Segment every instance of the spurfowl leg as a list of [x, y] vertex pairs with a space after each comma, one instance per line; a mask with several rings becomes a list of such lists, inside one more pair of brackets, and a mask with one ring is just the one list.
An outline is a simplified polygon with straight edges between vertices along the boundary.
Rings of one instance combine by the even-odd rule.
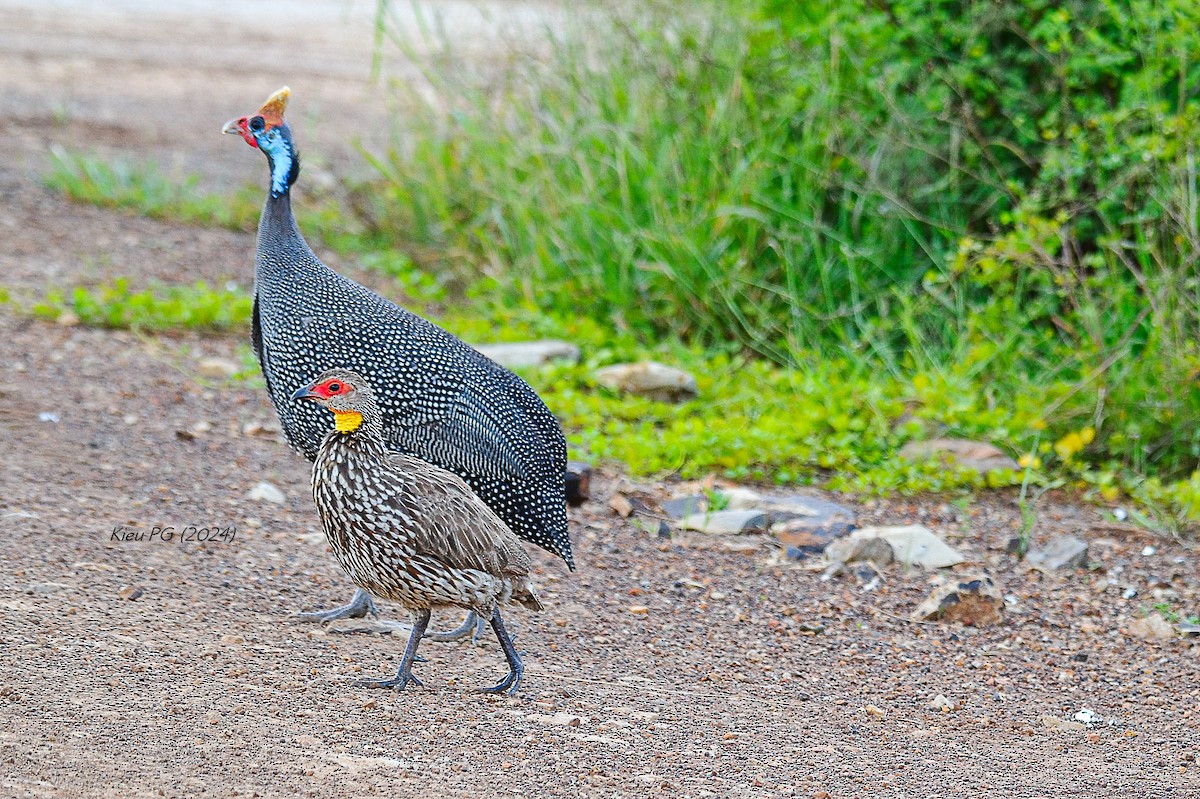
[[294, 614], [293, 618], [306, 621], [317, 621], [326, 623], [341, 619], [352, 618], [361, 618], [367, 615], [378, 616], [378, 610], [370, 594], [359, 588], [349, 604], [326, 611], [303, 612]]
[[469, 634], [473, 645], [479, 645], [479, 638], [483, 631], [486, 622], [476, 612], [470, 611], [460, 626], [452, 630], [441, 632], [428, 633], [426, 637], [435, 642], [451, 642], [459, 640], [465, 637]]
[[510, 668], [509, 674], [499, 684], [481, 690], [485, 692], [512, 695], [517, 691], [522, 677], [524, 668], [520, 657], [510, 637], [505, 628], [498, 609], [493, 611], [491, 625], [504, 652]]
[[413, 620], [413, 627], [404, 652], [400, 666], [395, 677], [389, 680], [372, 680], [368, 679], [356, 681], [356, 685], [368, 687], [385, 688], [395, 688], [402, 691], [410, 682], [421, 687], [422, 682], [411, 673], [412, 667], [420, 641], [430, 620], [430, 610], [418, 611]]

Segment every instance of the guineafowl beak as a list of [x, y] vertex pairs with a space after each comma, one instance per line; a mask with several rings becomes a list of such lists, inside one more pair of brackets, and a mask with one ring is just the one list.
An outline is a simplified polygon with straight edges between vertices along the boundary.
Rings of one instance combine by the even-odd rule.
[[316, 386], [310, 385], [301, 388], [294, 392], [292, 396], [292, 400], [309, 399], [318, 400], [323, 399], [313, 391]]
[[229, 120], [222, 129], [222, 133], [227, 134], [240, 135], [251, 147], [258, 147], [257, 141], [248, 129], [248, 120], [245, 116]]

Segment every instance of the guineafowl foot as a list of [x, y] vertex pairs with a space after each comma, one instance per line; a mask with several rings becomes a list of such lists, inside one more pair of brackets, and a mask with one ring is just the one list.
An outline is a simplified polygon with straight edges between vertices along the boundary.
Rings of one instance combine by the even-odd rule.
[[472, 645], [480, 646], [479, 638], [485, 628], [485, 620], [472, 610], [460, 626], [452, 630], [441, 632], [428, 633], [426, 637], [435, 642], [453, 642], [470, 635]]
[[402, 674], [398, 673], [395, 678], [384, 680], [363, 679], [355, 681], [355, 685], [360, 687], [379, 688], [394, 688], [399, 691], [404, 689], [407, 685], [411, 684], [422, 687], [423, 683], [414, 675], [410, 673]]
[[493, 612], [491, 625], [503, 650], [510, 669], [509, 673], [504, 680], [493, 686], [481, 690], [488, 693], [512, 695], [517, 692], [522, 678], [524, 669], [522, 660], [505, 628], [498, 609]]
[[378, 610], [370, 594], [363, 589], [359, 589], [354, 596], [349, 604], [326, 611], [302, 612], [293, 614], [293, 618], [300, 621], [316, 621], [324, 624], [340, 619], [361, 618], [367, 615], [378, 617]]
[[404, 651], [400, 665], [395, 677], [388, 680], [362, 680], [356, 681], [356, 685], [375, 688], [394, 688], [399, 691], [405, 689], [410, 683], [419, 686], [424, 685], [412, 672], [413, 663], [417, 660], [417, 649], [426, 629], [430, 619], [430, 610], [423, 610], [414, 614], [412, 630]]

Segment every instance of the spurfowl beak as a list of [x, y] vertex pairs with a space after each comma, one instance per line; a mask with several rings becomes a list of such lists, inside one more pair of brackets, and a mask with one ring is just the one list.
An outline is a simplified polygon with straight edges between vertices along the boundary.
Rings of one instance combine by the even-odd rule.
[[295, 391], [292, 396], [292, 400], [309, 399], [320, 399], [320, 396], [314, 392], [315, 386], [310, 385], [301, 388]]

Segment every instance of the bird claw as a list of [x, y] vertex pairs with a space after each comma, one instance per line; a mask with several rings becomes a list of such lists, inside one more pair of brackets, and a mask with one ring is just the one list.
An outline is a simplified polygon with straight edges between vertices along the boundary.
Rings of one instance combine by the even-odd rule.
[[325, 611], [302, 612], [293, 614], [292, 618], [298, 621], [314, 621], [325, 624], [341, 619], [362, 618], [368, 615], [378, 618], [379, 614], [378, 609], [370, 594], [360, 589], [354, 596], [349, 604]]
[[484, 693], [512, 696], [517, 692], [523, 672], [523, 670], [511, 670], [504, 680], [494, 686], [478, 689]]

